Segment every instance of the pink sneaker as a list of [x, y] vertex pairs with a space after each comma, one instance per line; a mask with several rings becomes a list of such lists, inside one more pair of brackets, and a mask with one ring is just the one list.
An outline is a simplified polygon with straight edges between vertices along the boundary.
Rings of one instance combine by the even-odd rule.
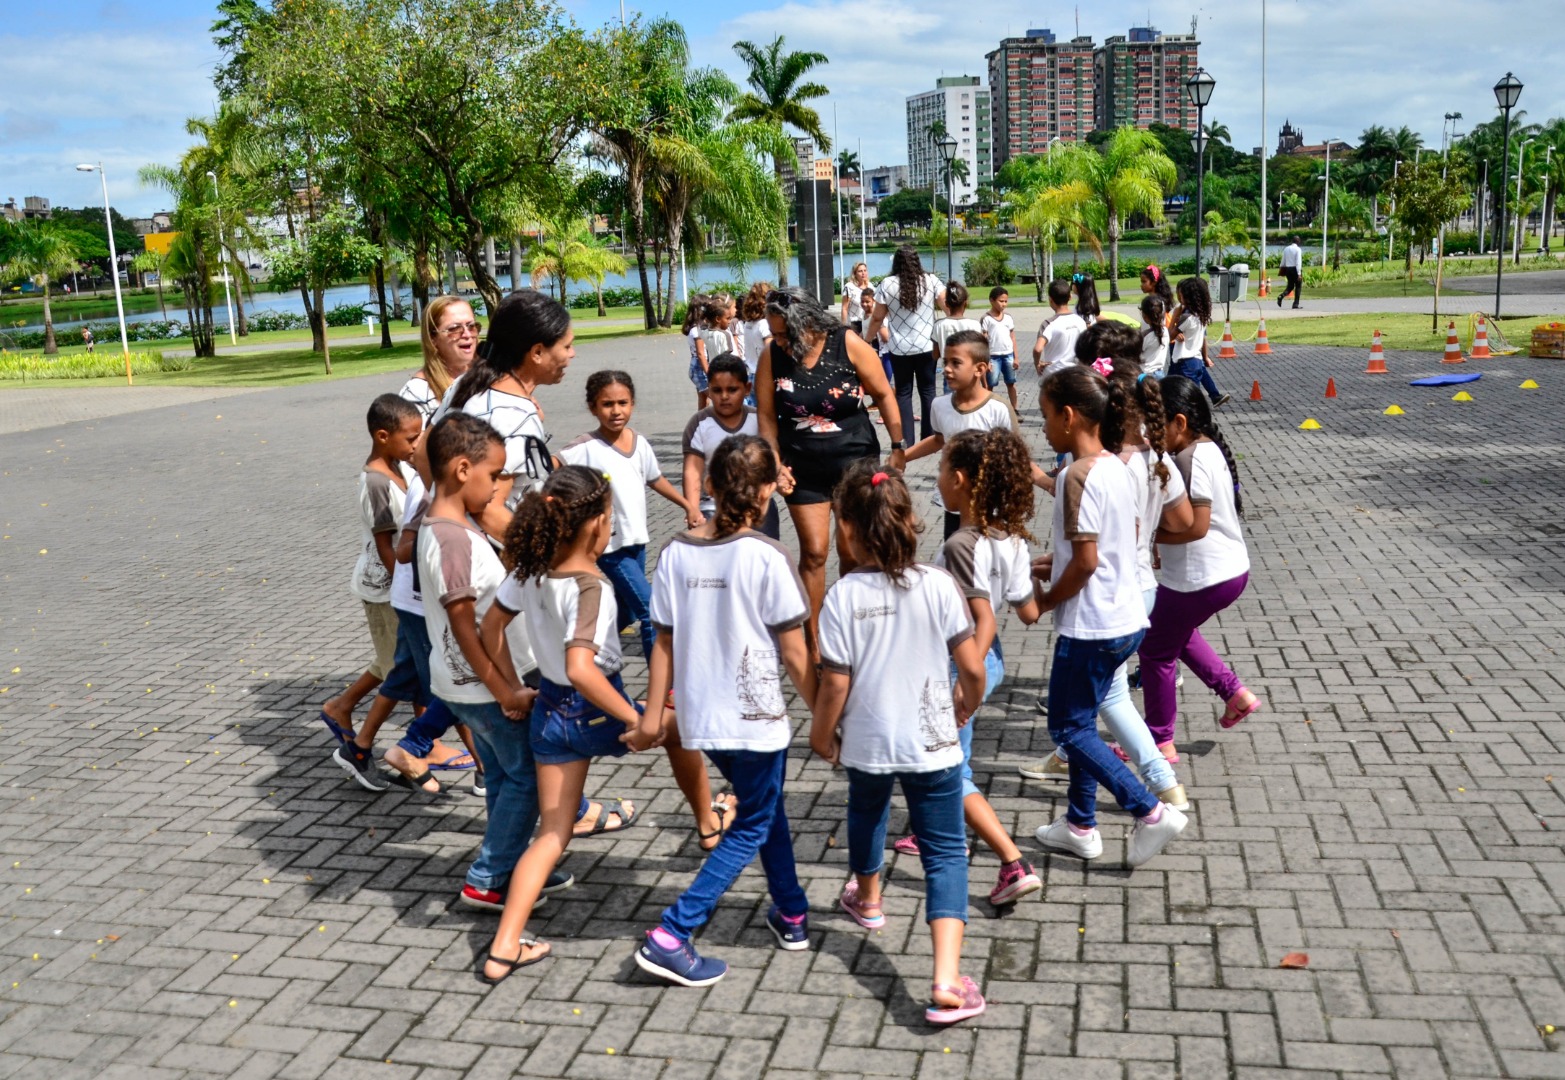
[[1006, 906], [1015, 902], [1026, 895], [1040, 890], [1044, 887], [1034, 869], [1024, 858], [1015, 863], [1002, 866], [997, 882], [989, 896], [991, 904], [996, 907]]
[[919, 849], [917, 838], [911, 834], [895, 841], [893, 845], [895, 851], [913, 856], [919, 856]]
[[986, 1008], [986, 1002], [973, 980], [967, 976], [962, 976], [959, 987], [936, 984], [932, 987], [933, 991], [950, 993], [960, 997], [963, 1003], [959, 1006], [949, 1007], [932, 1003], [925, 1011], [926, 1022], [939, 1025], [948, 1025], [983, 1014]]

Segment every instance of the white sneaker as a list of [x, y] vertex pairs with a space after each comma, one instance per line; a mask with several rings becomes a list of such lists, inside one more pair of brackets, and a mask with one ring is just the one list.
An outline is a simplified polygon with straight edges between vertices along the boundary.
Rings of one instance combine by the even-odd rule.
[[1066, 818], [1062, 817], [1049, 824], [1037, 829], [1035, 835], [1039, 843], [1046, 848], [1075, 855], [1085, 860], [1097, 859], [1102, 853], [1103, 845], [1099, 831], [1095, 828], [1084, 837], [1073, 832]]
[[1132, 868], [1145, 864], [1157, 855], [1176, 837], [1185, 829], [1188, 820], [1186, 815], [1171, 805], [1164, 804], [1161, 815], [1156, 823], [1148, 823], [1138, 818], [1132, 828], [1128, 846], [1127, 863]]
[[1068, 779], [1069, 775], [1068, 763], [1060, 759], [1057, 754], [1050, 754], [1047, 758], [1034, 762], [1029, 762], [1018, 767], [1018, 772], [1022, 777], [1035, 780], [1047, 780], [1051, 779], [1062, 780]]

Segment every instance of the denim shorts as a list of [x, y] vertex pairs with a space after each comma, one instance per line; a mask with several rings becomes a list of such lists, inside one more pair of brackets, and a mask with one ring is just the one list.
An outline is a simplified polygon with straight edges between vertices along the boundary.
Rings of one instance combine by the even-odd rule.
[[991, 387], [997, 385], [995, 380], [996, 376], [1008, 386], [1017, 385], [1017, 369], [1014, 354], [995, 354], [990, 357]]
[[[392, 666], [377, 690], [377, 694], [398, 702], [410, 702], [420, 708], [426, 707], [431, 698], [427, 682], [421, 678], [415, 652], [419, 645], [415, 634], [410, 635], [401, 613], [393, 611], [396, 618], [396, 644]], [[426, 632], [423, 642], [427, 659], [428, 640]], [[422, 625], [422, 617], [410, 617], [417, 618]]]
[[[542, 764], [562, 764], [601, 757], [617, 757], [626, 754], [629, 748], [620, 738], [627, 730], [622, 723], [606, 715], [570, 685], [561, 686], [543, 678], [530, 720], [531, 747], [535, 761]], [[624, 690], [620, 674], [609, 676], [610, 683], [624, 696]]]
[[692, 353], [689, 369], [689, 378], [699, 392], [706, 392], [708, 388], [708, 374], [702, 367], [698, 358]]

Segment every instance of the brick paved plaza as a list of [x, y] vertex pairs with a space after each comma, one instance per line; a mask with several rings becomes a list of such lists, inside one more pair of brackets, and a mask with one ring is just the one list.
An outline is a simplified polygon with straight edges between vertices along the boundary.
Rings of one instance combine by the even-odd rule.
[[[385, 377], [242, 394], [0, 435], [0, 728], [8, 743], [0, 783], [0, 1078], [439, 1078], [1070, 1077], [1565, 1076], [1565, 861], [1560, 850], [1565, 772], [1564, 364], [1514, 357], [1484, 362], [1469, 405], [1406, 380], [1441, 368], [1432, 354], [1388, 353], [1391, 375], [1364, 376], [1366, 351], [1284, 347], [1261, 359], [1244, 348], [1215, 373], [1237, 400], [1219, 415], [1241, 460], [1253, 570], [1250, 589], [1209, 635], [1270, 707], [1231, 733], [1217, 729], [1215, 700], [1188, 681], [1178, 775], [1194, 799], [1190, 829], [1163, 856], [1131, 875], [1121, 865], [1127, 816], [1105, 805], [1106, 856], [1092, 865], [1038, 851], [1031, 831], [1063, 810], [1063, 785], [1021, 781], [1014, 768], [1051, 745], [1036, 709], [1051, 634], [1006, 624], [1007, 682], [976, 720], [977, 779], [1045, 877], [1047, 889], [999, 918], [984, 900], [998, 864], [986, 850], [974, 854], [965, 966], [992, 1002], [981, 1020], [938, 1032], [921, 1020], [930, 966], [917, 861], [889, 853], [888, 927], [866, 933], [831, 907], [846, 870], [843, 781], [795, 740], [787, 792], [798, 856], [814, 909], [810, 952], [773, 950], [760, 873], [748, 871], [702, 939], [733, 971], [708, 991], [659, 987], [629, 962], [634, 942], [697, 869], [700, 849], [661, 755], [593, 767], [591, 791], [634, 798], [648, 809], [635, 829], [574, 844], [566, 859], [579, 884], [541, 909], [531, 928], [554, 944], [554, 958], [488, 991], [472, 973], [494, 920], [453, 903], [484, 826], [481, 802], [465, 790], [442, 802], [352, 787], [333, 763], [315, 708], [368, 660], [362, 613], [346, 589], [355, 543], [354, 494], [367, 400], [401, 381]], [[587, 426], [578, 388], [596, 366], [626, 366], [643, 381], [638, 421], [671, 471], [693, 396], [674, 340], [587, 344], [564, 385], [543, 395], [556, 446]], [[1028, 437], [1043, 446], [1031, 389], [1024, 390]], [[675, 511], [656, 499], [655, 536], [675, 528]], [[1296, 950], [1309, 953], [1307, 970], [1278, 968]], [[929, 491], [931, 462], [914, 466]]]

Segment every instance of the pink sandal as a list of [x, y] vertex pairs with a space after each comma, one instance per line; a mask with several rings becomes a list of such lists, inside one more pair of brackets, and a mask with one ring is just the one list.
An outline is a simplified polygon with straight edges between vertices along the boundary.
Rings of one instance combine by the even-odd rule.
[[961, 1006], [949, 1007], [932, 1002], [925, 1012], [926, 1022], [939, 1025], [948, 1025], [980, 1015], [986, 1010], [986, 1002], [976, 985], [970, 977], [962, 976], [958, 987], [937, 983], [932, 986], [933, 992], [945, 992], [961, 997]]
[[[861, 926], [867, 929], [881, 929], [885, 924], [885, 918], [879, 903], [861, 903], [858, 898], [858, 884], [856, 880], [850, 880], [844, 887], [839, 900], [840, 907]], [[872, 909], [876, 914], [868, 914]]]
[[[1262, 701], [1255, 695], [1246, 689], [1242, 689], [1225, 703], [1225, 710], [1219, 718], [1220, 726], [1225, 729], [1231, 729], [1256, 712], [1262, 707]], [[1234, 703], [1245, 695], [1249, 695], [1249, 702], [1243, 707], [1236, 709]]]

